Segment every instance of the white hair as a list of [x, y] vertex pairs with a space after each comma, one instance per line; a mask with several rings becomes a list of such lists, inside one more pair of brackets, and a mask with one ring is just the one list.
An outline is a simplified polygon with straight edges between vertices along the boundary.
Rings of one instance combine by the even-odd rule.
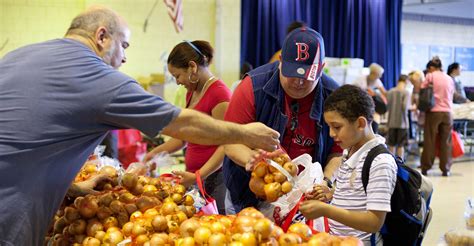
[[383, 67], [376, 63], [373, 63], [369, 65], [370, 72], [375, 72], [381, 76], [384, 72], [384, 68]]

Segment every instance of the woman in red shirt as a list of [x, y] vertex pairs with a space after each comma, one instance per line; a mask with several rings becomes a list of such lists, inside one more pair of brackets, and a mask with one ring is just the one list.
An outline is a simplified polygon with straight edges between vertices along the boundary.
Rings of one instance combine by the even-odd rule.
[[[175, 46], [168, 57], [168, 68], [170, 73], [176, 78], [177, 84], [185, 87], [187, 91], [186, 98], [186, 108], [194, 109], [218, 119], [222, 120], [231, 97], [231, 92], [222, 80], [215, 77], [209, 69], [209, 65], [212, 61], [213, 55], [213, 49], [207, 41], [202, 41], [198, 40], [193, 42], [185, 41]], [[182, 183], [187, 187], [195, 184], [196, 180], [195, 172], [199, 170], [200, 174], [204, 181], [206, 191], [215, 199], [220, 213], [225, 215], [225, 207], [224, 202], [226, 189], [223, 180], [221, 168], [224, 155], [223, 147], [215, 146], [208, 146], [191, 143], [187, 143], [181, 140], [172, 138], [165, 143], [157, 147], [147, 154], [144, 161], [148, 161], [155, 155], [164, 151], [172, 153], [181, 149], [187, 146], [185, 156], [186, 172], [173, 172], [182, 177]]]

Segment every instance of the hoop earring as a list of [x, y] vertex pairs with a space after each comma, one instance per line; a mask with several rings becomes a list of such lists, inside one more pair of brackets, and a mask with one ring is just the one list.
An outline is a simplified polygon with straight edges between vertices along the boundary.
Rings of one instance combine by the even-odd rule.
[[188, 78], [190, 82], [190, 83], [195, 84], [197, 84], [199, 82], [199, 78], [196, 80], [195, 81], [191, 80], [191, 76], [190, 74]]

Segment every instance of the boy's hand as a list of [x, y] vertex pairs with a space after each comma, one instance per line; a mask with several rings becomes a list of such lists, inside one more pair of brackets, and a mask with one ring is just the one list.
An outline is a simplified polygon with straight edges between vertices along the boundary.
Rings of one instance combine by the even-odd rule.
[[300, 204], [299, 211], [303, 214], [306, 219], [316, 219], [320, 217], [325, 216], [325, 210], [329, 205], [323, 202], [316, 200], [306, 200]]
[[313, 190], [305, 194], [305, 197], [310, 200], [318, 200], [324, 202], [330, 202], [332, 199], [333, 193], [331, 189], [325, 185], [315, 185], [313, 188]]

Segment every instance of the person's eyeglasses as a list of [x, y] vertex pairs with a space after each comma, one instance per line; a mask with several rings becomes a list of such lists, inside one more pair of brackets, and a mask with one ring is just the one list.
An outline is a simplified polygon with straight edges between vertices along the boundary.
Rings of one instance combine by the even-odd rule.
[[293, 131], [297, 128], [298, 124], [298, 119], [299, 103], [298, 105], [297, 101], [293, 101], [290, 107], [291, 111], [291, 115], [290, 130]]

